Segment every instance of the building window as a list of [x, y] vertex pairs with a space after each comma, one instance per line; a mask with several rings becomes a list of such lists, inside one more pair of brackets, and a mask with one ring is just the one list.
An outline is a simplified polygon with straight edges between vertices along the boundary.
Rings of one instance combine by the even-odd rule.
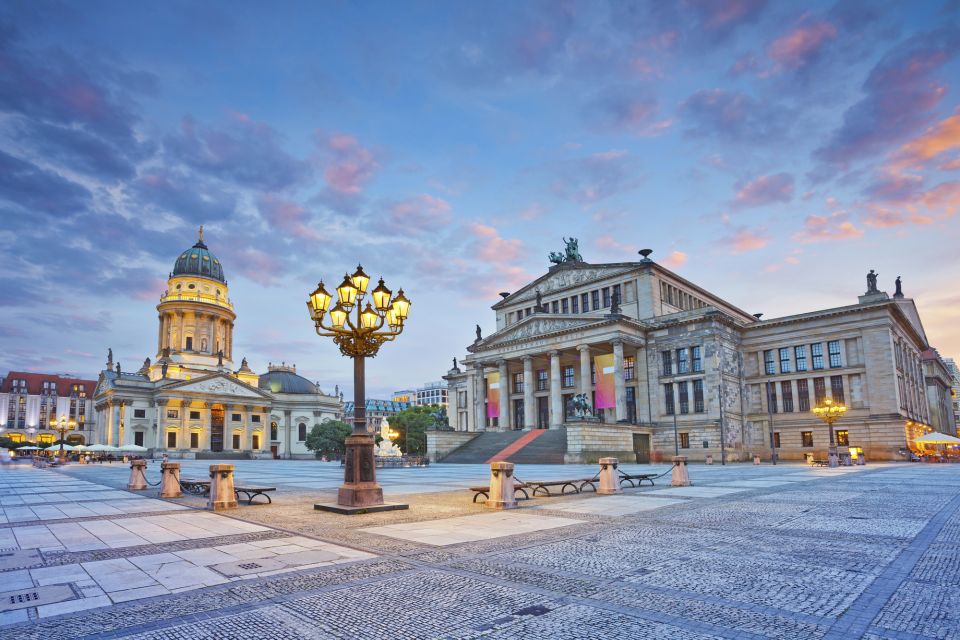
[[671, 351], [662, 351], [662, 359], [663, 375], [672, 375], [672, 366]]
[[567, 366], [563, 368], [562, 374], [562, 387], [567, 388], [573, 387], [575, 383], [575, 375], [573, 366]]
[[524, 389], [524, 373], [514, 373], [514, 393], [523, 393]]
[[270, 437], [272, 441], [278, 441], [278, 425], [276, 421], [272, 421], [270, 425]]
[[185, 350], [190, 351], [192, 350], [193, 346], [193, 338], [191, 337], [186, 337], [185, 346]]
[[801, 436], [802, 446], [805, 447], [810, 448], [814, 446], [813, 441], [813, 431], [802, 431]]
[[686, 381], [678, 382], [678, 393], [680, 409], [680, 414], [685, 414], [689, 413], [689, 404], [688, 385]]
[[307, 425], [301, 421], [298, 425], [298, 441], [303, 442], [306, 440], [307, 432]]
[[241, 438], [240, 434], [232, 434], [232, 448], [235, 450], [239, 450], [241, 447]]
[[789, 381], [781, 381], [781, 394], [783, 410], [786, 413], [794, 411], [794, 407], [792, 389], [792, 383]]
[[167, 419], [178, 419], [178, 410], [176, 409], [168, 409], [167, 412]]
[[764, 350], [764, 366], [766, 375], [771, 375], [775, 374], [775, 370], [774, 355], [772, 350]]
[[167, 448], [171, 449], [176, 448], [177, 444], [177, 433], [172, 431], [167, 433]]
[[260, 447], [260, 438], [259, 434], [254, 434], [252, 437], [252, 448], [257, 451]]
[[589, 293], [584, 293], [580, 295], [582, 309], [582, 313], [586, 313], [590, 310], [589, 303]]
[[789, 348], [779, 348], [780, 373], [791, 373], [790, 358], [790, 352]]
[[814, 396], [815, 406], [820, 406], [823, 402], [826, 396], [825, 385], [825, 379], [821, 377], [819, 378], [814, 378]]
[[607, 308], [611, 306], [611, 302], [610, 287], [605, 287], [600, 291], [602, 292], [603, 308]]
[[693, 381], [694, 407], [694, 413], [703, 413], [705, 409], [704, 402], [703, 381], [699, 379]]
[[579, 313], [579, 298], [575, 295], [570, 298], [571, 305], [572, 309], [571, 308], [573, 314]]
[[261, 416], [259, 415], [252, 415], [251, 417], [251, 421], [255, 423], [260, 423], [261, 421]]
[[703, 371], [702, 351], [700, 346], [694, 346], [691, 348], [692, 360], [692, 369], [694, 373], [702, 373]]
[[593, 310], [600, 310], [600, 293], [597, 289], [591, 292], [591, 296], [592, 306]]
[[690, 445], [689, 444], [689, 433], [685, 432], [681, 432], [679, 435], [679, 448], [684, 449], [689, 449]]
[[145, 409], [134, 409], [134, 418], [145, 418], [146, 414]]
[[591, 362], [591, 385], [595, 385], [596, 383], [596, 366], [595, 362]]
[[617, 300], [618, 304], [623, 302], [621, 294], [621, 285], [614, 285], [612, 288], [612, 298]]
[[541, 369], [537, 371], [537, 391], [544, 391], [548, 389], [548, 375], [546, 369]]
[[635, 377], [635, 356], [625, 356], [624, 361], [624, 379], [627, 381], [633, 380]]
[[673, 383], [668, 383], [664, 385], [665, 411], [666, 415], [673, 415], [675, 411], [673, 388]]
[[557, 314], [559, 311], [559, 306], [558, 301], [553, 301], [551, 304], [551, 309], [553, 314]]
[[839, 430], [835, 432], [837, 446], [849, 446], [849, 432], [846, 430]]
[[842, 366], [841, 358], [840, 343], [839, 341], [829, 341], [828, 345], [829, 363], [831, 368], [838, 368]]
[[190, 432], [190, 448], [195, 449], [199, 448], [199, 433], [195, 432]]
[[773, 435], [773, 444], [774, 448], [780, 448], [781, 446], [780, 436], [780, 432], [775, 432], [771, 435]]
[[813, 370], [819, 370], [824, 368], [823, 361], [823, 354], [822, 343], [815, 343], [810, 345], [811, 347], [811, 353], [813, 361]]
[[190, 420], [199, 420], [200, 418], [200, 411], [190, 411], [189, 418], [190, 416]]
[[689, 373], [689, 367], [687, 350], [686, 348], [676, 349], [677, 365], [677, 374], [684, 374]]
[[845, 400], [844, 397], [843, 376], [831, 376], [831, 395], [834, 403], [844, 404]]
[[137, 446], [144, 446], [144, 432], [140, 431], [136, 431], [134, 434], [134, 444]]
[[570, 313], [569, 312], [569, 299], [565, 298], [561, 300], [561, 313], [566, 314]]
[[778, 411], [775, 383], [767, 383], [766, 386], [767, 393], [768, 411], [770, 413], [777, 413]]
[[529, 317], [532, 313], [532, 308], [526, 308], [524, 311], [524, 317]]
[[242, 419], [242, 415], [237, 413], [233, 413], [232, 415], [231, 413], [231, 420], [234, 422], [240, 422]]
[[807, 371], [806, 347], [801, 345], [794, 348], [794, 352], [796, 368], [796, 371], [800, 372]]
[[805, 378], [797, 381], [797, 388], [798, 410], [801, 412], [805, 412], [810, 410], [809, 397], [808, 382]]

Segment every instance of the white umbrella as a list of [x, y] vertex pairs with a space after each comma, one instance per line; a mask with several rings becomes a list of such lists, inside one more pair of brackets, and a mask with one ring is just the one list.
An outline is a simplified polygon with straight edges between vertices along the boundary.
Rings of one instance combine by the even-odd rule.
[[120, 450], [115, 447], [103, 444], [96, 444], [88, 447], [86, 451], [99, 452], [115, 452]]
[[[60, 451], [60, 444], [55, 444], [49, 446], [44, 449], [47, 451]], [[72, 451], [76, 450], [76, 447], [66, 443], [62, 446], [64, 451]]]
[[139, 445], [133, 444], [130, 444], [120, 447], [120, 451], [144, 452], [148, 450], [147, 448]]
[[17, 451], [35, 451], [40, 450], [40, 448], [36, 446], [30, 446], [20, 447]]
[[915, 442], [919, 444], [960, 444], [960, 438], [955, 437], [948, 434], [937, 432], [931, 432], [917, 439]]

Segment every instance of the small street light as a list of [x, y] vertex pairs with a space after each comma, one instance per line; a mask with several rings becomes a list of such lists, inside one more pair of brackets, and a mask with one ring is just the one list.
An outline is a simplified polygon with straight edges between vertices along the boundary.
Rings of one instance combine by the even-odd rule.
[[[370, 508], [384, 504], [382, 490], [375, 478], [374, 437], [368, 432], [365, 408], [365, 359], [375, 357], [383, 343], [394, 340], [403, 330], [411, 304], [401, 289], [394, 296], [381, 277], [364, 305], [370, 279], [359, 264], [354, 275], [345, 275], [342, 283], [336, 287], [337, 301], [331, 310], [332, 296], [326, 291], [322, 280], [308, 298], [307, 306], [319, 336], [331, 337], [343, 355], [354, 359], [354, 413], [352, 434], [346, 438], [345, 471], [344, 483], [338, 490], [337, 508], [318, 504], [314, 508], [347, 513], [376, 510]], [[389, 505], [384, 508], [405, 508], [405, 505]]]
[[838, 460], [837, 449], [835, 444], [833, 424], [841, 418], [847, 410], [846, 406], [842, 404], [834, 404], [832, 399], [827, 398], [818, 406], [813, 408], [812, 411], [816, 416], [827, 424], [829, 428], [829, 436], [828, 463], [829, 467], [838, 467]]
[[55, 417], [51, 417], [50, 422], [50, 428], [56, 430], [60, 430], [60, 441], [59, 456], [61, 460], [65, 457], [64, 448], [65, 431], [76, 429], [77, 423], [73, 418], [69, 418], [65, 415], [61, 415], [59, 420]]

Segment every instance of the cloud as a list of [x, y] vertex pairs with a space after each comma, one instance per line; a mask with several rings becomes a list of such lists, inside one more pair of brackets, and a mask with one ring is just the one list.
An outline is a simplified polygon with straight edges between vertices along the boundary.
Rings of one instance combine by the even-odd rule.
[[642, 176], [636, 161], [630, 153], [624, 150], [609, 150], [561, 163], [556, 169], [551, 189], [558, 197], [584, 205], [592, 204], [636, 188], [642, 181]]
[[675, 250], [670, 253], [666, 258], [660, 261], [662, 265], [672, 269], [680, 268], [687, 262], [688, 258], [687, 254], [683, 252]]
[[58, 173], [41, 168], [31, 163], [8, 154], [0, 149], [0, 199], [31, 213], [41, 213], [60, 218], [72, 216], [85, 209], [91, 201], [91, 194], [87, 189], [65, 178]]
[[829, 215], [811, 215], [806, 217], [803, 229], [793, 235], [794, 240], [804, 243], [814, 243], [828, 241], [836, 241], [856, 239], [862, 236], [864, 232], [848, 220], [846, 212], [836, 212]]
[[373, 177], [380, 164], [374, 152], [360, 145], [356, 138], [347, 134], [337, 133], [323, 137], [318, 136], [317, 143], [327, 156], [323, 170], [324, 179], [331, 189], [341, 194], [357, 195], [363, 188]]
[[954, 114], [926, 130], [923, 134], [904, 144], [893, 156], [893, 166], [898, 169], [909, 168], [919, 168], [927, 162], [944, 154], [955, 150], [960, 149], [960, 108], [954, 110]]
[[36, 157], [106, 181], [130, 179], [136, 174], [136, 162], [145, 159], [154, 149], [154, 145], [143, 143], [126, 143], [122, 150], [106, 138], [100, 137], [81, 127], [62, 126], [22, 119], [14, 124], [13, 137]]
[[130, 193], [138, 199], [138, 203], [142, 209], [155, 210], [166, 213], [191, 224], [201, 224], [229, 218], [237, 212], [240, 194], [237, 189], [228, 186], [219, 181], [207, 179], [201, 174], [180, 169], [174, 169], [160, 166], [142, 172], [139, 177], [128, 185]]
[[823, 47], [837, 37], [837, 27], [825, 20], [812, 19], [805, 15], [790, 31], [773, 41], [767, 48], [767, 54], [778, 66], [790, 69], [797, 69], [807, 65], [819, 56]]
[[734, 255], [758, 250], [763, 248], [769, 244], [770, 238], [765, 229], [750, 229], [744, 226], [732, 228], [731, 233], [724, 236], [719, 240], [719, 244], [727, 249], [730, 253]]
[[322, 240], [323, 236], [310, 226], [311, 214], [300, 204], [268, 194], [260, 197], [258, 201], [258, 210], [265, 220], [273, 227], [281, 230], [297, 238], [305, 240]]
[[521, 241], [517, 239], [505, 239], [501, 237], [498, 230], [494, 227], [478, 223], [472, 223], [468, 228], [473, 237], [471, 255], [477, 256], [481, 261], [508, 266], [514, 263], [521, 257], [523, 246]]
[[758, 207], [777, 202], [790, 202], [794, 195], [794, 179], [790, 174], [784, 173], [760, 176], [741, 185], [732, 204], [737, 208], [745, 208]]
[[643, 88], [623, 85], [608, 88], [600, 92], [583, 106], [582, 115], [588, 127], [599, 131], [627, 132], [639, 135], [655, 135], [667, 129], [672, 122], [667, 119], [657, 119], [658, 102], [651, 93]]
[[686, 126], [685, 133], [695, 137], [713, 137], [745, 142], [768, 141], [782, 137], [790, 126], [785, 113], [779, 111], [768, 105], [762, 104], [743, 92], [718, 88], [701, 90], [693, 94], [680, 105], [679, 111]]
[[402, 234], [415, 235], [431, 232], [436, 232], [450, 223], [452, 208], [446, 200], [427, 194], [422, 194], [408, 198], [388, 203], [386, 207], [389, 229]]

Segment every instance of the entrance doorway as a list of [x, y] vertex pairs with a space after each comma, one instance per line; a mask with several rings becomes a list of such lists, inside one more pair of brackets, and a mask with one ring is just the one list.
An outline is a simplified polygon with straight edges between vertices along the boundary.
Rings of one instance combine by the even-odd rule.
[[277, 459], [279, 457], [278, 454], [278, 445], [271, 445], [270, 450], [273, 459]]
[[211, 419], [210, 448], [212, 452], [222, 452], [224, 449], [224, 422], [225, 410], [223, 405], [214, 405], [211, 409]]
[[633, 434], [633, 449], [636, 456], [636, 462], [646, 464], [650, 463], [650, 434]]
[[513, 426], [514, 430], [521, 430], [525, 427], [524, 412], [524, 401], [520, 399], [518, 400], [514, 400], [514, 415]]
[[549, 397], [537, 397], [537, 428], [542, 429], [549, 429]]

